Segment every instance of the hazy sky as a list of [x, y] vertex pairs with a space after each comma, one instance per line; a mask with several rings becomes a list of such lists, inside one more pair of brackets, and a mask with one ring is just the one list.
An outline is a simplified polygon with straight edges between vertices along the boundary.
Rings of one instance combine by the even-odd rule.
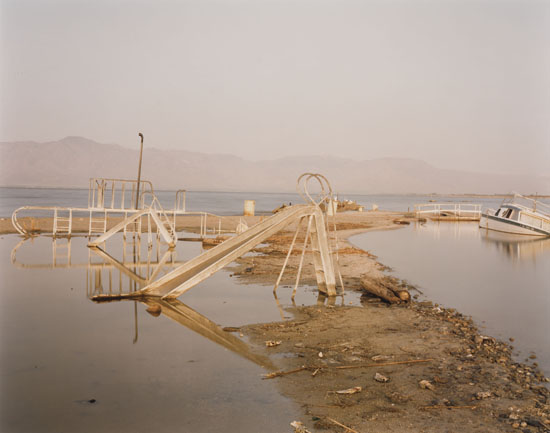
[[133, 1], [117, 0], [0, 0], [1, 56], [0, 141], [53, 140], [76, 134], [104, 142], [138, 147], [138, 130], [144, 133], [147, 146], [215, 153], [232, 153], [252, 160], [299, 154], [324, 154], [361, 159], [384, 157], [410, 157], [424, 160], [439, 167], [488, 171], [550, 174], [550, 0], [484, 1], [456, 1], [246, 0]]

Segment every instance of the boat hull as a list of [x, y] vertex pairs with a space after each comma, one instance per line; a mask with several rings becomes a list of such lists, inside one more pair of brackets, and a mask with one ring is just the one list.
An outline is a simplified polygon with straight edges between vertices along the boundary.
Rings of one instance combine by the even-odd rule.
[[493, 215], [483, 214], [482, 213], [479, 226], [486, 229], [509, 233], [532, 236], [550, 236], [550, 232], [547, 232], [541, 229], [534, 228], [520, 222], [498, 217]]

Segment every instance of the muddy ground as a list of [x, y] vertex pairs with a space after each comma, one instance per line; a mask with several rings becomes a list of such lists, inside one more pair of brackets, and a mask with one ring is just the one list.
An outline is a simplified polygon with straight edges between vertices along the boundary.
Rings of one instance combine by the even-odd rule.
[[[289, 308], [294, 320], [246, 326], [239, 331], [248, 336], [259, 352], [272, 358], [280, 373], [264, 379], [275, 381], [281, 392], [303, 407], [303, 416], [300, 420], [309, 431], [364, 432], [550, 432], [550, 394], [546, 385], [547, 379], [537, 370], [535, 362], [525, 366], [512, 360], [510, 345], [480, 334], [471, 319], [451, 309], [445, 309], [425, 301], [391, 305], [365, 294], [360, 307], [334, 306], [321, 297], [317, 306]], [[407, 288], [416, 297], [414, 288], [384, 274], [385, 267], [370, 253], [354, 247], [345, 240], [349, 235], [367, 230], [394, 229], [407, 222], [407, 215], [369, 212], [359, 217], [357, 212], [338, 216], [339, 260], [347, 291], [361, 289], [360, 276]], [[255, 250], [258, 255], [241, 258], [232, 269], [233, 275], [244, 283], [252, 282], [274, 285], [294, 233], [290, 231], [275, 236]], [[292, 255], [282, 284], [293, 285], [301, 251], [300, 247]], [[311, 255], [306, 252], [302, 284], [315, 285]]]

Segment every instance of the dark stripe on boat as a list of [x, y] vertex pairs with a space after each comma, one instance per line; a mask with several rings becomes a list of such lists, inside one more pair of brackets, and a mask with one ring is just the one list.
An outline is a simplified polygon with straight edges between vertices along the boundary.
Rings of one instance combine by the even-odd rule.
[[548, 235], [550, 235], [550, 232], [531, 226], [524, 224], [518, 222], [513, 220], [502, 218], [496, 217], [492, 215], [484, 214], [482, 214], [482, 217], [486, 217], [486, 218], [505, 223], [507, 223], [521, 227], [527, 229], [543, 234]]

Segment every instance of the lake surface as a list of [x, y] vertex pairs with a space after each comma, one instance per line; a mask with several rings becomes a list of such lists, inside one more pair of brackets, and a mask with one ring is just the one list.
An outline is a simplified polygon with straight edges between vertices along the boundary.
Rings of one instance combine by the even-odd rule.
[[414, 224], [398, 230], [368, 233], [355, 236], [351, 239], [354, 244], [377, 255], [380, 262], [392, 268], [392, 274], [418, 287], [424, 293], [423, 297], [471, 316], [482, 328], [482, 332], [506, 340], [512, 336], [517, 359], [523, 360], [532, 353], [536, 354], [538, 363], [546, 375], [550, 374], [550, 238], [541, 239], [501, 233], [480, 229], [476, 223], [429, 222], [425, 224]]
[[[0, 308], [1, 375], [0, 390], [0, 432], [259, 432], [288, 432], [290, 422], [300, 417], [300, 408], [277, 392], [274, 382], [261, 380], [266, 360], [258, 358], [238, 334], [225, 332], [219, 327], [278, 320], [288, 316], [282, 309], [290, 304], [290, 287], [279, 288], [280, 307], [275, 303], [271, 286], [241, 285], [226, 271], [219, 272], [180, 297], [167, 313], [156, 317], [146, 312], [146, 305], [132, 300], [97, 304], [89, 300], [93, 294], [135, 290], [140, 285], [139, 281], [155, 271], [155, 264], [163, 258], [165, 246], [155, 244], [148, 255], [147, 245], [142, 242], [123, 244], [121, 235], [108, 241], [106, 248], [113, 260], [105, 258], [88, 249], [86, 237], [73, 237], [70, 243], [70, 259], [67, 240], [42, 237], [21, 242], [17, 235], [0, 236], [1, 289]], [[194, 242], [180, 242], [174, 255], [159, 275], [172, 269], [177, 263], [199, 253], [202, 244]], [[316, 288], [301, 287], [295, 300], [299, 304], [314, 304], [317, 300]], [[349, 294], [345, 301], [359, 305], [358, 295]]]
[[[186, 191], [186, 210], [191, 211], [203, 211], [223, 215], [241, 215], [243, 211], [244, 200], [255, 200], [257, 214], [266, 214], [285, 203], [303, 203], [302, 199], [298, 194], [284, 193], [232, 192], [216, 192]], [[88, 207], [88, 189], [82, 189], [0, 188], [0, 217], [10, 217], [13, 211], [22, 206], [39, 206]], [[435, 199], [430, 195], [423, 195], [345, 194], [340, 199], [350, 199], [356, 201], [368, 211], [375, 204], [382, 210], [400, 211], [413, 210], [415, 204], [428, 202]], [[434, 198], [439, 202], [458, 202], [480, 204], [484, 207], [498, 207], [502, 200], [497, 198], [438, 196]], [[175, 197], [175, 191], [155, 191], [164, 209], [170, 209], [174, 207]]]

